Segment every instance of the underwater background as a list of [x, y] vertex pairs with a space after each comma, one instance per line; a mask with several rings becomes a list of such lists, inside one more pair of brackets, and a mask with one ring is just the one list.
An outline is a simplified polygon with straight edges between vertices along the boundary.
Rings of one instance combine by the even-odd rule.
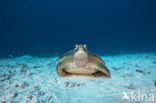
[[[156, 103], [156, 6], [155, 0], [78, 0], [0, 0], [0, 103]], [[89, 50], [99, 55], [100, 58], [106, 63], [105, 65], [110, 72], [110, 78], [105, 78], [93, 76], [77, 76], [73, 75], [68, 77], [61, 77], [57, 71], [57, 61], [59, 57], [68, 51], [74, 49], [75, 44], [86, 44], [88, 49]], [[95, 61], [96, 66], [99, 63]]]
[[87, 44], [89, 50], [93, 51], [100, 55], [124, 53], [149, 52], [152, 52], [156, 50], [156, 18], [156, 8], [154, 0], [115, 0], [108, 0], [110, 1], [100, 0], [97, 1], [93, 0], [52, 0], [28, 0], [24, 1], [18, 0], [1, 0], [0, 3], [0, 57], [13, 57], [21, 56], [26, 54], [36, 56], [59, 56], [68, 51], [73, 49], [75, 44]]

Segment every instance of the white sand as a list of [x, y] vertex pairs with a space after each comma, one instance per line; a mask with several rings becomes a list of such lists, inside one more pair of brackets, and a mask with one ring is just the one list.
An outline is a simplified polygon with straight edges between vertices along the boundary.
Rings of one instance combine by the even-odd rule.
[[[0, 103], [30, 103], [131, 103], [135, 100], [131, 97], [133, 92], [136, 99], [137, 97], [136, 103], [152, 103], [149, 101], [153, 101], [153, 103], [156, 103], [156, 88], [155, 84], [156, 80], [156, 53], [146, 53], [142, 54], [128, 54], [112, 56], [105, 56], [101, 58], [106, 62], [106, 65], [109, 69], [111, 74], [111, 78], [109, 79], [104, 78], [82, 77], [75, 76], [69, 77], [64, 78], [59, 76], [56, 71], [56, 60], [59, 58], [41, 58], [28, 56], [24, 56], [16, 58], [4, 59], [0, 59]], [[129, 99], [122, 99], [123, 95], [123, 91], [128, 94]], [[142, 98], [145, 100], [138, 99], [137, 95], [141, 96], [145, 94], [147, 97]], [[154, 96], [154, 100], [150, 96]]]

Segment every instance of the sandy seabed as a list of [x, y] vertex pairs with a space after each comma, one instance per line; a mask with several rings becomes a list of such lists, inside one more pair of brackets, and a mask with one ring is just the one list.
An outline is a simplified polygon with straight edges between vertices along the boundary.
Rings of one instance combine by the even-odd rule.
[[67, 77], [63, 78], [58, 75], [56, 69], [56, 61], [59, 57], [51, 58], [44, 58], [34, 57], [26, 55], [21, 57], [15, 58], [0, 59], [0, 103], [134, 103], [132, 102], [139, 103], [156, 103], [156, 53], [144, 53], [140, 54], [125, 54], [109, 56], [100, 56], [106, 63], [106, 65], [110, 71], [111, 75], [110, 79], [105, 78], [85, 77], [75, 76]]

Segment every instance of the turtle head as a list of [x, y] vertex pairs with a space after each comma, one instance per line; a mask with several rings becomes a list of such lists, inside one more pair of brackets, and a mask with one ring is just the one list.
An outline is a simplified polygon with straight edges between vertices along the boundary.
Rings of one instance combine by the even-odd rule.
[[75, 47], [75, 51], [87, 51], [87, 45], [86, 44], [82, 45], [80, 45], [76, 44]]

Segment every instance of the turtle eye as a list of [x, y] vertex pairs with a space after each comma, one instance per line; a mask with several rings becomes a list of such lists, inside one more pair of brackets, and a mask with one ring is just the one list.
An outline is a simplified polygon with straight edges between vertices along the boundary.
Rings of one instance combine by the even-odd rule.
[[77, 52], [79, 49], [79, 45], [77, 48]]
[[86, 48], [88, 46], [86, 44], [82, 47]]
[[79, 46], [76, 46], [75, 49], [77, 52], [79, 50]]
[[78, 48], [78, 44], [76, 44], [75, 47]]
[[86, 45], [84, 45], [83, 48], [84, 51], [87, 51]]

